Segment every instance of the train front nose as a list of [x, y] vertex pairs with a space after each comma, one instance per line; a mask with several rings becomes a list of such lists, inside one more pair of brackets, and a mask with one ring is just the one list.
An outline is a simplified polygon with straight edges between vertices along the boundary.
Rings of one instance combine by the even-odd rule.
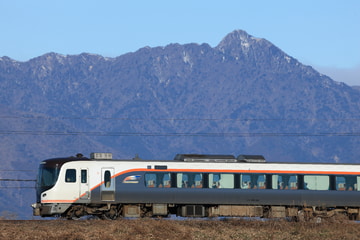
[[31, 205], [33, 209], [33, 216], [40, 216], [40, 204], [39, 203], [35, 203]]

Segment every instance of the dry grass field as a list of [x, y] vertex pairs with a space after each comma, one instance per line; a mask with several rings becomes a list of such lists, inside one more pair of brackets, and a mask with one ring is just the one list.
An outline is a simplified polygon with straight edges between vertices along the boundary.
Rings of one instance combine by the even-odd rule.
[[114, 221], [106, 220], [81, 220], [77, 221], [57, 220], [31, 220], [27, 221], [5, 220], [0, 220], [0, 239], [42, 239], [81, 240], [100, 239], [104, 240], [121, 239], [180, 239], [184, 240], [191, 239], [291, 239], [309, 239], [313, 240], [318, 239], [358, 239], [360, 235], [360, 223], [344, 221], [337, 221], [317, 223], [303, 222], [289, 222], [284, 220], [252, 221], [241, 219], [211, 220], [179, 220], [157, 219], [123, 219]]

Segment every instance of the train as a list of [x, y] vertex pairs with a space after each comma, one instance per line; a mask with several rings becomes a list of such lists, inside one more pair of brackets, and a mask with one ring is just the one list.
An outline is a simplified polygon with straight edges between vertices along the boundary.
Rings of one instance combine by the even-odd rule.
[[96, 216], [103, 219], [154, 217], [180, 216], [185, 217], [249, 217], [272, 218], [287, 218], [301, 221], [317, 218], [327, 218], [340, 215], [345, 216], [352, 220], [360, 220], [360, 164], [320, 163], [269, 162], [261, 155], [220, 155], [198, 154], [177, 154], [173, 160], [143, 160], [137, 156], [132, 159], [113, 159], [111, 153], [90, 153], [90, 159], [78, 153], [75, 157], [55, 158], [44, 160], [39, 165], [36, 187], [36, 203], [32, 204], [33, 216], [50, 217], [59, 217], [69, 219], [78, 219], [85, 216]]

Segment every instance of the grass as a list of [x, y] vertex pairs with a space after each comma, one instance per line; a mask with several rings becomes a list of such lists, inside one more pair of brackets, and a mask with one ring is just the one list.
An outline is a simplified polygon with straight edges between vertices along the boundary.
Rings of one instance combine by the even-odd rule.
[[180, 239], [184, 240], [197, 239], [287, 239], [295, 240], [298, 239], [357, 239], [360, 234], [360, 227], [359, 223], [347, 221], [337, 221], [317, 223], [303, 222], [290, 222], [283, 220], [255, 221], [233, 218], [235, 219], [217, 220], [179, 220], [157, 219], [122, 219], [113, 221], [95, 220], [81, 220], [77, 221], [55, 220], [33, 220], [27, 221], [5, 220], [0, 220], [0, 239], [56, 239], [83, 240], [100, 239], [104, 240], [121, 239], [168, 239], [173, 240]]

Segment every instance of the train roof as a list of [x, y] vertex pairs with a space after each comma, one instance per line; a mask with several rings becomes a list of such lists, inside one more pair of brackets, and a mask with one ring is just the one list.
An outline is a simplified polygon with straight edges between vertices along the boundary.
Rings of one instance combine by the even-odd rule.
[[203, 154], [177, 154], [173, 160], [156, 160], [142, 159], [137, 155], [131, 159], [113, 159], [111, 153], [91, 153], [90, 158], [84, 157], [81, 153], [74, 156], [59, 158], [54, 158], [43, 160], [41, 164], [45, 164], [47, 166], [61, 166], [67, 162], [82, 161], [114, 161], [121, 162], [119, 161], [127, 162], [131, 161], [138, 162], [179, 162], [216, 163], [249, 163], [284, 164], [308, 164], [339, 165], [337, 164], [346, 165], [360, 165], [360, 164], [356, 163], [332, 163], [310, 162], [267, 162], [265, 158], [261, 155], [239, 155], [236, 157], [232, 155]]
[[77, 154], [77, 156], [73, 156], [60, 158], [55, 158], [47, 159], [42, 161], [41, 164], [46, 166], [49, 167], [59, 167], [68, 162], [79, 161], [83, 161], [90, 160], [89, 158], [85, 157], [81, 154]]
[[266, 162], [265, 158], [261, 155], [240, 155], [236, 158], [232, 155], [218, 155], [198, 154], [177, 154], [174, 159], [175, 160], [189, 162], [259, 162], [263, 163]]

